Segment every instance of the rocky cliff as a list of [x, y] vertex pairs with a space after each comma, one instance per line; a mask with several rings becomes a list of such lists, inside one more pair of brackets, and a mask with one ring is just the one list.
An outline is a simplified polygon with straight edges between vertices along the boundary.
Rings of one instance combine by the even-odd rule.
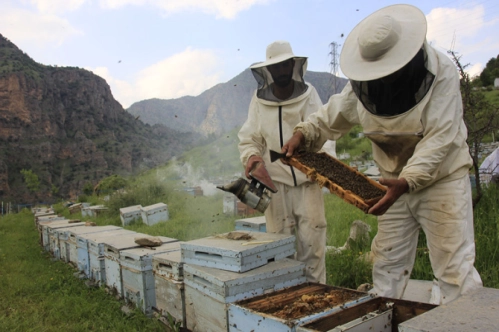
[[[0, 34], [0, 199], [23, 202], [49, 199], [54, 196], [77, 197], [87, 182], [95, 184], [104, 177], [113, 174], [130, 175], [140, 170], [150, 168], [166, 162], [173, 156], [182, 152], [196, 139], [194, 134], [181, 133], [161, 125], [152, 126], [139, 121], [124, 109], [113, 97], [107, 82], [89, 71], [77, 68], [43, 66], [35, 62]], [[22, 169], [32, 170], [40, 180], [40, 192], [33, 193], [27, 189], [20, 173]]]

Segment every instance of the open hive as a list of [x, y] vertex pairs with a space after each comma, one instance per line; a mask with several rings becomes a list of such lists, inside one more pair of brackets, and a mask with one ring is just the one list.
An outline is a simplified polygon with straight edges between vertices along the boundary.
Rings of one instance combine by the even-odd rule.
[[311, 180], [315, 181], [322, 187], [328, 188], [330, 192], [335, 194], [347, 202], [357, 207], [366, 213], [377, 201], [383, 197], [386, 192], [386, 188], [358, 171], [325, 153], [302, 152], [292, 157], [287, 159], [287, 163], [306, 174]]
[[230, 331], [246, 332], [257, 331], [277, 331], [294, 332], [298, 326], [335, 312], [341, 311], [345, 309], [367, 301], [372, 298], [370, 294], [349, 289], [314, 283], [307, 282], [299, 285], [230, 304], [228, 314]]

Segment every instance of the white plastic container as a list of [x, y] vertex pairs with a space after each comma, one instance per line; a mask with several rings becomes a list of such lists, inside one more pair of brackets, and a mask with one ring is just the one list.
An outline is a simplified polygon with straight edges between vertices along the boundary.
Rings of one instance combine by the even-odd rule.
[[288, 235], [246, 231], [236, 233], [246, 235], [250, 238], [241, 240], [233, 240], [229, 238], [233, 232], [194, 240], [181, 243], [182, 262], [186, 263], [236, 272], [244, 272], [264, 265], [269, 262], [274, 261], [288, 257], [295, 253], [295, 236]]
[[128, 225], [137, 220], [142, 220], [141, 210], [142, 206], [140, 205], [133, 205], [135, 206], [131, 206], [119, 209], [120, 213], [120, 218], [122, 222], [123, 227], [124, 226]]
[[137, 307], [141, 308], [142, 312], [147, 316], [151, 316], [156, 305], [156, 296], [152, 260], [155, 255], [166, 252], [179, 251], [180, 247], [178, 242], [170, 242], [153, 248], [147, 247], [143, 247], [132, 249], [127, 249], [120, 251], [120, 258], [123, 288], [123, 296], [126, 302], [134, 303]]
[[248, 299], [263, 294], [268, 294], [289, 287], [301, 284], [306, 281], [304, 264], [293, 259], [282, 259], [242, 273], [238, 273], [188, 264], [184, 264], [185, 303], [186, 313], [186, 325], [189, 330], [208, 332], [228, 331], [228, 319], [227, 305], [239, 300]]
[[168, 221], [169, 217], [168, 208], [166, 204], [162, 203], [158, 203], [153, 205], [152, 205], [141, 208], [141, 215], [143, 223], [150, 226], [156, 224], [160, 222]]

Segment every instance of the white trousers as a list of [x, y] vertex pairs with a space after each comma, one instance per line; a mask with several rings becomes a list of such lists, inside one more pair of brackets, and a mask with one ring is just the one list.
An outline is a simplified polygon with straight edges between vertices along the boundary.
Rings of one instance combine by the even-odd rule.
[[272, 195], [271, 202], [265, 212], [266, 222], [266, 228], [268, 233], [275, 233], [295, 235], [296, 239], [296, 250], [295, 259], [306, 264], [306, 273], [307, 281], [325, 284], [326, 280], [325, 258], [326, 242], [326, 225], [323, 194], [321, 189], [318, 184], [308, 182], [296, 187], [285, 185], [276, 181], [278, 192]]
[[426, 235], [430, 261], [433, 272], [439, 283], [441, 296], [440, 303], [445, 304], [470, 291], [482, 286], [481, 278], [474, 267], [475, 253], [471, 188], [469, 178], [466, 176], [460, 179], [435, 184], [430, 187], [417, 192], [401, 196], [385, 215], [378, 217], [378, 232], [372, 243], [372, 252], [374, 256], [373, 277], [374, 288], [372, 292], [384, 297], [401, 298], [409, 280], [415, 259], [419, 232], [421, 227]]

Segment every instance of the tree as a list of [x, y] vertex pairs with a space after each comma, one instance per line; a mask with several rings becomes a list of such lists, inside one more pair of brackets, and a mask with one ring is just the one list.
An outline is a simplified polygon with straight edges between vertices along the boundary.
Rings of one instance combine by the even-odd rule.
[[40, 182], [38, 176], [31, 171], [33, 170], [29, 170], [23, 169], [19, 172], [23, 175], [25, 184], [30, 192], [38, 192], [40, 189]]
[[494, 83], [495, 78], [499, 78], [499, 56], [498, 54], [497, 58], [492, 58], [487, 62], [486, 66], [480, 75], [480, 79], [481, 83], [484, 87], [493, 85]]
[[108, 177], [101, 180], [94, 189], [95, 189], [95, 193], [98, 195], [103, 194], [109, 194], [119, 189], [120, 189], [124, 188], [127, 184], [127, 180], [122, 177], [118, 175], [113, 175]]
[[473, 160], [473, 171], [475, 176], [476, 186], [476, 193], [473, 198], [473, 206], [476, 206], [482, 196], [482, 190], [479, 173], [479, 157], [481, 150], [481, 146], [484, 136], [499, 129], [499, 109], [486, 100], [483, 93], [473, 89], [470, 77], [464, 70], [469, 64], [463, 65], [460, 62], [460, 57], [453, 51], [448, 51], [457, 67], [461, 78], [460, 82], [463, 107], [463, 117], [468, 130], [468, 137], [467, 141], [469, 146], [471, 156]]

